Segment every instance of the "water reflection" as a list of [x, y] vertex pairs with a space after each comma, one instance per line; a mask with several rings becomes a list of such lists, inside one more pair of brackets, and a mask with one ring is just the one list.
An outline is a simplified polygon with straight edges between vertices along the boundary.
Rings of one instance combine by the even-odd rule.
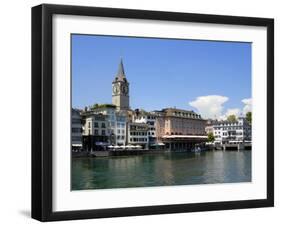
[[122, 156], [99, 158], [74, 158], [72, 161], [72, 190], [91, 189], [115, 188], [138, 187], [176, 185], [201, 184], [237, 182], [251, 182], [251, 151], [236, 151], [228, 152], [216, 151], [198, 154], [190, 153], [177, 153], [151, 154], [135, 156]]

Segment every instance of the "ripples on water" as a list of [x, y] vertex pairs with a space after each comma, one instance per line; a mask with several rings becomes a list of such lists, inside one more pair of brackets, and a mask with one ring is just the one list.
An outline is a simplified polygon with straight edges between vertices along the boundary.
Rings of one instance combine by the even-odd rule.
[[149, 154], [134, 156], [121, 156], [93, 158], [74, 158], [72, 161], [72, 190], [93, 189], [118, 188], [178, 185], [203, 184], [220, 183], [251, 182], [251, 151], [225, 151], [213, 151], [198, 154], [194, 153], [175, 153]]

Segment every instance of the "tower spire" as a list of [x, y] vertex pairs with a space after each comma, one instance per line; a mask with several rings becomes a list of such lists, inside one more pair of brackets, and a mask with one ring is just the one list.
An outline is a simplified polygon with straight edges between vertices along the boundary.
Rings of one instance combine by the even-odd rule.
[[125, 78], [125, 73], [123, 63], [122, 57], [119, 64], [119, 66], [117, 76], [119, 78]]

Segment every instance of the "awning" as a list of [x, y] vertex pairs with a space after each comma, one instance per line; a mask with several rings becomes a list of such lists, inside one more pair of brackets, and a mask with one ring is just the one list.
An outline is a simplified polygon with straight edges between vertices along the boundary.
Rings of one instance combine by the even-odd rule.
[[156, 143], [154, 144], [150, 145], [152, 146], [164, 146], [166, 144], [162, 143]]
[[157, 143], [157, 145], [162, 146], [166, 145], [163, 143]]
[[206, 139], [207, 137], [208, 136], [200, 135], [165, 135], [161, 138], [201, 138]]
[[96, 142], [95, 145], [100, 146], [107, 146], [109, 144], [105, 142]]

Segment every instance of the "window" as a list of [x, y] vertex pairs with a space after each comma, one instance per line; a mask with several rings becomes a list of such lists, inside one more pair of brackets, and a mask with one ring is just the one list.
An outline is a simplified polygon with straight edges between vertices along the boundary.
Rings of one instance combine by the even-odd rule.
[[81, 143], [82, 139], [82, 138], [78, 136], [77, 138], [77, 136], [73, 136], [72, 139], [72, 141], [80, 141]]
[[88, 128], [91, 128], [91, 124], [92, 123], [88, 122]]
[[96, 130], [95, 128], [94, 133], [95, 135], [99, 135], [97, 128]]
[[72, 118], [72, 123], [81, 123], [81, 120], [80, 119]]
[[104, 130], [102, 130], [102, 135], [105, 136], [106, 135], [106, 131]]
[[105, 128], [105, 123], [102, 123], [102, 126], [100, 127]]
[[72, 128], [72, 132], [75, 133], [80, 133], [81, 131], [81, 129], [79, 128]]
[[98, 122], [95, 122], [94, 125], [95, 128], [98, 128], [99, 127]]

